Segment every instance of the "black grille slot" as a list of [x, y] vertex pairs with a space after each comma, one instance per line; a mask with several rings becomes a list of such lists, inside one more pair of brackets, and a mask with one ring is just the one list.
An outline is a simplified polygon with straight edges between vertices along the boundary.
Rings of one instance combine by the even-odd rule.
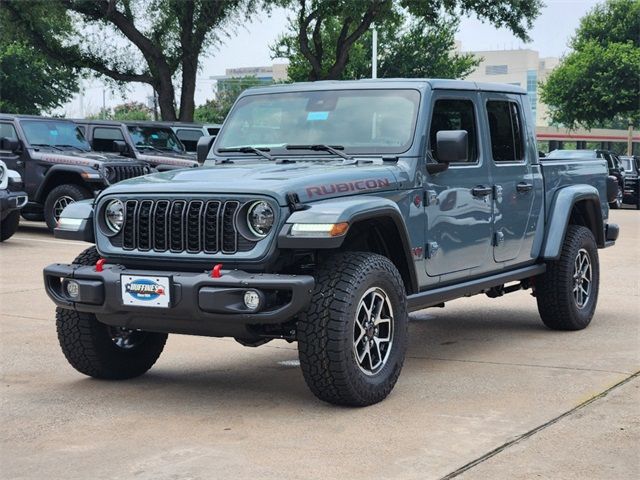
[[220, 202], [216, 201], [209, 201], [206, 205], [204, 215], [204, 250], [210, 253], [214, 253], [218, 251], [218, 242], [219, 220]]
[[225, 202], [222, 213], [222, 253], [232, 253], [236, 251], [237, 247], [237, 232], [235, 228], [234, 219], [235, 213], [240, 203], [233, 201]]
[[169, 250], [176, 253], [184, 252], [191, 253], [216, 253], [221, 252], [226, 254], [251, 251], [257, 242], [245, 238], [239, 234], [236, 228], [235, 218], [241, 205], [237, 200], [219, 201], [188, 200], [181, 199], [177, 200], [126, 200], [125, 205], [125, 218], [122, 236], [122, 247], [126, 250], [154, 251], [161, 252]]
[[170, 202], [166, 200], [161, 200], [157, 201], [153, 213], [153, 249], [159, 251], [166, 251], [168, 247], [167, 233], [168, 229], [167, 225]]
[[130, 200], [125, 203], [125, 219], [123, 233], [123, 248], [127, 250], [131, 250], [135, 248], [137, 243], [136, 241], [135, 220], [135, 213], [138, 202], [134, 200]]
[[116, 183], [126, 179], [132, 178], [144, 175], [144, 166], [119, 165], [107, 167], [113, 170], [113, 179], [110, 183]]
[[184, 223], [183, 219], [186, 205], [186, 201], [181, 200], [173, 202], [170, 213], [169, 240], [171, 251], [178, 252], [184, 250], [183, 240], [184, 240]]

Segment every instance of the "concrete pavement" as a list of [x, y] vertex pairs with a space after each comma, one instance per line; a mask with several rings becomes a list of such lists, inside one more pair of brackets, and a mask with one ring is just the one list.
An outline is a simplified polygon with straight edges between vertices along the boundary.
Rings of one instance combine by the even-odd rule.
[[67, 364], [57, 344], [52, 305], [42, 290], [41, 268], [51, 262], [71, 261], [87, 244], [55, 240], [37, 224], [26, 223], [12, 239], [0, 245], [0, 307], [1, 409], [0, 478], [7, 479], [271, 479], [396, 479], [482, 478], [639, 479], [640, 423], [640, 379], [632, 376], [640, 369], [640, 337], [639, 318], [640, 212], [626, 209], [612, 212], [612, 221], [621, 224], [621, 237], [615, 247], [600, 251], [602, 267], [599, 305], [592, 326], [581, 332], [551, 332], [541, 325], [533, 298], [524, 291], [493, 300], [480, 296], [450, 302], [445, 309], [429, 309], [411, 316], [409, 356], [395, 390], [385, 402], [365, 409], [345, 409], [322, 404], [307, 390], [298, 366], [295, 343], [273, 342], [256, 349], [245, 348], [230, 340], [171, 335], [159, 362], [145, 377], [124, 382], [97, 381], [81, 376]]

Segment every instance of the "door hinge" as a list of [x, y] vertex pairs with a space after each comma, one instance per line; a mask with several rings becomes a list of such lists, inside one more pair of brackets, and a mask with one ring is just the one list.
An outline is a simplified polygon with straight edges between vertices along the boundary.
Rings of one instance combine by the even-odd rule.
[[503, 187], [500, 185], [494, 185], [494, 198], [497, 203], [499, 203], [502, 201], [503, 195]]
[[494, 246], [501, 246], [505, 243], [504, 242], [505, 237], [503, 232], [501, 231], [496, 231], [494, 234]]
[[437, 194], [435, 191], [431, 190], [426, 190], [424, 193], [424, 199], [423, 203], [425, 207], [428, 206], [437, 204]]
[[439, 249], [439, 246], [437, 242], [431, 242], [427, 243], [427, 258], [430, 259], [434, 257]]

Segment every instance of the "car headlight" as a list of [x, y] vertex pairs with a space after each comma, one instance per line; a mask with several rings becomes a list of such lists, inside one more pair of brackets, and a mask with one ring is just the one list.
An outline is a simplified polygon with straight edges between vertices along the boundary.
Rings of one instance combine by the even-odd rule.
[[116, 235], [121, 229], [124, 222], [124, 205], [121, 200], [111, 200], [107, 205], [104, 211], [104, 218], [106, 226]]
[[258, 237], [262, 238], [266, 237], [272, 228], [274, 223], [275, 215], [274, 211], [268, 203], [264, 201], [256, 201], [251, 205], [247, 211], [247, 222], [250, 232]]

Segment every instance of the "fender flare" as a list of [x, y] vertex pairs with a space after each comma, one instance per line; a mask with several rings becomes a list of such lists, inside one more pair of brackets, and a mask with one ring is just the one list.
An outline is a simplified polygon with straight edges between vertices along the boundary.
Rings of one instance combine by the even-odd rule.
[[414, 260], [411, 255], [411, 245], [407, 228], [402, 214], [396, 203], [386, 198], [374, 196], [364, 195], [352, 198], [344, 197], [315, 202], [309, 205], [307, 209], [294, 212], [287, 219], [278, 236], [278, 248], [307, 250], [322, 249], [337, 249], [341, 247], [348, 234], [337, 237], [294, 237], [290, 235], [292, 225], [296, 223], [322, 224], [349, 223], [350, 226], [361, 221], [378, 218], [386, 218], [391, 220], [397, 229], [402, 245], [404, 256], [411, 282], [410, 289], [417, 292], [418, 286]]
[[555, 193], [550, 208], [550, 218], [547, 224], [545, 237], [542, 250], [542, 258], [549, 260], [554, 260], [560, 257], [563, 242], [573, 209], [578, 202], [586, 201], [589, 227], [595, 235], [597, 246], [602, 249], [605, 245], [604, 224], [602, 214], [600, 197], [597, 189], [591, 185], [579, 184], [562, 188]]
[[[36, 201], [40, 202], [44, 201], [43, 196], [53, 176], [60, 174], [70, 174], [78, 176], [83, 184], [90, 183], [97, 183], [106, 187], [108, 184], [103, 177], [99, 170], [96, 170], [92, 168], [73, 165], [54, 165], [48, 169], [37, 190], [35, 197]], [[83, 173], [95, 176], [94, 178], [84, 178], [82, 175]]]

